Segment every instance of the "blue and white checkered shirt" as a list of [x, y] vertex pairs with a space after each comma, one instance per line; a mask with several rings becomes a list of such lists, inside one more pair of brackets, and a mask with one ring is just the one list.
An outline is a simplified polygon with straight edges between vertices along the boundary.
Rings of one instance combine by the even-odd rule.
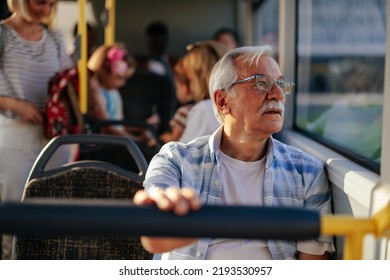
[[[280, 206], [305, 208], [316, 211], [322, 214], [331, 213], [331, 194], [323, 163], [310, 155], [276, 140], [271, 137], [268, 146], [264, 184], [264, 194], [264, 206]], [[145, 190], [149, 190], [155, 187], [165, 188], [169, 186], [190, 187], [197, 192], [203, 205], [221, 205], [222, 182], [220, 173], [219, 148], [223, 129], [222, 125], [213, 135], [200, 137], [186, 144], [175, 142], [171, 142], [163, 146], [160, 152], [153, 158], [148, 169], [144, 183]], [[204, 259], [211, 239], [207, 238], [202, 238], [192, 244], [169, 252], [162, 255], [162, 259], [189, 259], [200, 260]], [[297, 251], [300, 247], [300, 242], [269, 240], [268, 245], [273, 259], [295, 259]], [[331, 237], [322, 237], [317, 240], [308, 242], [325, 248], [331, 252], [335, 251]], [[307, 241], [301, 243], [301, 248], [307, 247]]]

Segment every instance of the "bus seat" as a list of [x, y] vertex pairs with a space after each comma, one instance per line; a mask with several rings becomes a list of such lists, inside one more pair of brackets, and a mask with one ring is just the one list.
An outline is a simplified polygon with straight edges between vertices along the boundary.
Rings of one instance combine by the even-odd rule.
[[[47, 163], [49, 154], [53, 154], [52, 146], [59, 146], [55, 137], [43, 151], [36, 161], [25, 188], [22, 202], [31, 201], [38, 199], [55, 203], [56, 201], [71, 200], [87, 204], [90, 200], [114, 203], [131, 203], [135, 192], [142, 188], [142, 181], [147, 167], [142, 166], [140, 174], [136, 174], [109, 163], [100, 161], [76, 161], [51, 170], [45, 170], [41, 163]], [[130, 232], [128, 236], [109, 237], [67, 236], [55, 236], [19, 235], [14, 237], [13, 252], [13, 259], [39, 259], [76, 260], [83, 259], [87, 260], [114, 259], [151, 259], [152, 255], [144, 250], [138, 237], [132, 236]], [[107, 140], [107, 136], [93, 135], [85, 135], [88, 140], [98, 139], [101, 143], [101, 136]], [[74, 135], [67, 137], [59, 136], [67, 138], [65, 143], [69, 143], [73, 138], [86, 140], [80, 135]]]

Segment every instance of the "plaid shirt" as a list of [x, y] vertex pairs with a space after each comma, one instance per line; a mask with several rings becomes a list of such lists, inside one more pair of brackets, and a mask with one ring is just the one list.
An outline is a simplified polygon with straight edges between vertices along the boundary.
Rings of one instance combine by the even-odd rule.
[[[268, 146], [264, 184], [264, 195], [264, 206], [287, 207], [299, 207], [317, 211], [322, 214], [331, 213], [331, 194], [323, 163], [310, 155], [276, 140], [271, 137]], [[204, 205], [219, 205], [221, 201], [222, 183], [220, 172], [219, 149], [223, 129], [222, 125], [213, 135], [200, 137], [186, 144], [171, 142], [163, 146], [160, 152], [154, 157], [149, 166], [144, 183], [145, 190], [149, 190], [155, 187], [165, 188], [169, 186], [190, 187], [196, 191]], [[204, 259], [211, 239], [207, 238], [202, 238], [192, 244], [163, 254], [162, 259], [194, 259], [199, 260]], [[273, 259], [295, 259], [300, 242], [269, 240], [268, 245]], [[309, 241], [326, 248], [333, 253], [334, 249], [331, 237], [320, 237], [317, 241]]]

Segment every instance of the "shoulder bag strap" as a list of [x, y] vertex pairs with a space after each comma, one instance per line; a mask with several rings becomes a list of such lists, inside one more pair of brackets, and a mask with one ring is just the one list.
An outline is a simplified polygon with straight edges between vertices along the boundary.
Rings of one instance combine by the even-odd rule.
[[3, 49], [3, 41], [4, 43], [3, 36], [3, 24], [4, 24], [2, 20], [0, 23], [0, 60], [2, 55]]
[[58, 58], [60, 58], [61, 54], [61, 49], [60, 51], [61, 47], [60, 44], [61, 44], [60, 40], [53, 30], [48, 29], [46, 30], [49, 37], [51, 37], [55, 44], [56, 45]]

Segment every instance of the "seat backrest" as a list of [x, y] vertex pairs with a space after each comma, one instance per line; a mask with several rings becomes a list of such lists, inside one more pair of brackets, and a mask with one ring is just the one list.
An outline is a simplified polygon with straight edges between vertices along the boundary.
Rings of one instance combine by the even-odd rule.
[[[91, 167], [91, 166], [108, 168], [127, 177], [133, 178], [135, 180], [143, 181], [148, 165], [145, 157], [135, 142], [125, 137], [109, 135], [88, 134], [81, 134], [77, 135], [69, 135], [59, 136], [52, 139], [41, 152], [34, 164], [27, 180], [27, 182], [35, 178], [45, 177], [60, 173], [65, 170], [78, 167], [79, 168], [87, 166]], [[49, 169], [46, 169], [51, 159], [60, 148], [61, 146], [72, 145], [76, 144], [80, 144], [80, 150], [82, 146], [115, 145], [122, 148], [122, 151], [126, 153], [134, 162], [137, 170], [128, 170], [116, 165], [105, 161], [87, 160], [76, 161], [69, 164]]]
[[[47, 199], [51, 201], [68, 199], [73, 200], [108, 200], [113, 203], [127, 201], [131, 203], [133, 195], [142, 188], [142, 176], [137, 177], [109, 163], [97, 161], [83, 161], [68, 164], [56, 169], [48, 171], [37, 172], [37, 170], [32, 171], [25, 188], [22, 202], [34, 199]], [[86, 259], [90, 260], [103, 259], [151, 259], [152, 255], [144, 250], [138, 237], [133, 236], [107, 237], [53, 236], [19, 235], [14, 237], [14, 244], [13, 259]], [[41, 165], [36, 163], [35, 168], [41, 169]], [[44, 151], [39, 157], [46, 157]], [[41, 173], [49, 173], [46, 177]]]

